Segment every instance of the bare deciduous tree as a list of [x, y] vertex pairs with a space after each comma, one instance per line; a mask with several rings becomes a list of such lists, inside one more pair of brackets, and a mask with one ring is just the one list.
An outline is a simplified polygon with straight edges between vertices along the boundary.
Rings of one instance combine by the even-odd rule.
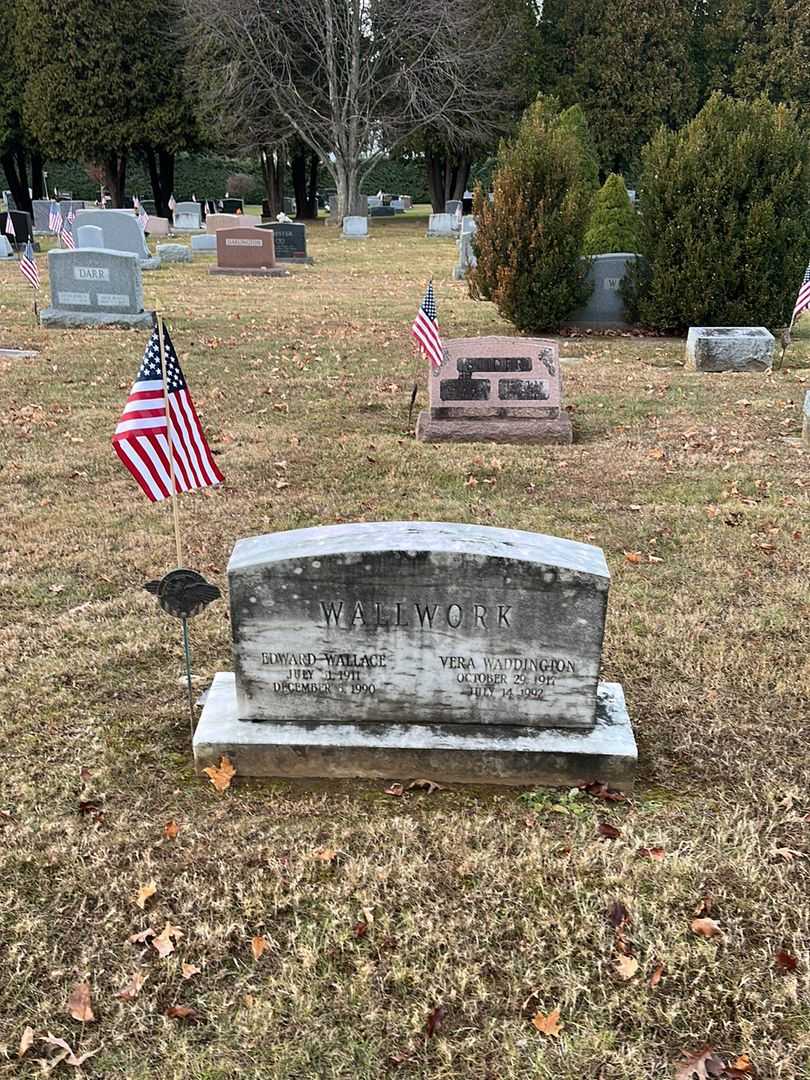
[[260, 145], [274, 145], [281, 136], [294, 134], [319, 155], [336, 183], [339, 218], [353, 211], [362, 181], [382, 156], [422, 130], [469, 141], [472, 128], [477, 142], [496, 137], [503, 124], [503, 94], [494, 78], [512, 27], [505, 23], [497, 33], [482, 34], [481, 1], [472, 0], [306, 0], [194, 0], [188, 23], [193, 41], [192, 70], [200, 89]]

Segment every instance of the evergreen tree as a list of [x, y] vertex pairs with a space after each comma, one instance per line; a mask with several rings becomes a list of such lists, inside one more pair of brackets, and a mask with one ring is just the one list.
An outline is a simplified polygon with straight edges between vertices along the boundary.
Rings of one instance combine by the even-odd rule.
[[732, 77], [733, 88], [738, 95], [752, 98], [764, 92], [772, 101], [799, 104], [805, 114], [810, 105], [810, 21], [807, 0], [752, 0], [744, 7], [737, 23], [740, 39], [739, 53]]
[[587, 0], [544, 0], [541, 30], [543, 40], [540, 73], [544, 89], [559, 96], [564, 106], [579, 103], [583, 107], [601, 166], [609, 171], [633, 174], [638, 165], [641, 149], [661, 124], [677, 128], [691, 116], [696, 100], [696, 83], [690, 63], [691, 3], [685, 0]]
[[633, 208], [622, 177], [617, 174], [611, 174], [595, 197], [591, 215], [584, 241], [583, 252], [587, 255], [593, 255], [620, 252], [636, 252], [638, 248], [638, 216]]
[[564, 110], [560, 116], [560, 126], [565, 130], [569, 130], [577, 137], [584, 151], [584, 171], [586, 177], [595, 194], [599, 188], [599, 162], [597, 154], [584, 111], [578, 103]]

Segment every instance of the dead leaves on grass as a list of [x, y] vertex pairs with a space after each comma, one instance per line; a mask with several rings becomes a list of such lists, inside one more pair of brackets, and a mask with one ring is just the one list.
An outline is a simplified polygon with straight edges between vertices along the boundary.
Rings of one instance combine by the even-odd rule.
[[177, 1004], [169, 1007], [166, 1011], [166, 1016], [171, 1019], [182, 1020], [191, 1023], [198, 1023], [202, 1019], [200, 1013], [193, 1007], [181, 1004]]
[[627, 981], [635, 976], [639, 967], [639, 962], [635, 957], [628, 955], [621, 955], [617, 958], [616, 965], [616, 969], [619, 976], [623, 981]]
[[543, 1014], [538, 1011], [532, 1019], [532, 1023], [538, 1032], [547, 1036], [555, 1037], [559, 1036], [563, 1025], [560, 1021], [560, 1009], [556, 1008], [547, 1014]]
[[174, 952], [177, 942], [184, 933], [177, 927], [172, 925], [170, 921], [167, 921], [163, 929], [159, 935], [153, 937], [151, 944], [161, 958], [164, 958]]
[[68, 1002], [68, 1011], [70, 1016], [81, 1023], [94, 1022], [96, 1018], [93, 1012], [91, 1002], [91, 991], [90, 984], [85, 981], [77, 984], [71, 992]]
[[732, 1062], [724, 1059], [707, 1046], [698, 1051], [684, 1052], [682, 1061], [677, 1063], [674, 1074], [675, 1080], [751, 1080], [753, 1066], [749, 1057], [745, 1054], [739, 1056]]
[[690, 925], [693, 932], [708, 939], [723, 936], [723, 931], [719, 923], [713, 919], [706, 917], [693, 919]]
[[254, 936], [251, 941], [251, 951], [254, 961], [258, 961], [267, 949], [268, 945], [267, 939], [262, 936]]
[[220, 761], [219, 767], [213, 766], [206, 767], [203, 771], [209, 778], [215, 789], [220, 793], [224, 793], [230, 786], [232, 779], [236, 774], [236, 770], [232, 763], [227, 755], [222, 755]]
[[34, 1040], [34, 1030], [28, 1025], [24, 1030], [21, 1037], [17, 1056], [20, 1058], [24, 1057], [33, 1044]]
[[44, 1070], [49, 1072], [62, 1062], [74, 1068], [79, 1068], [91, 1057], [98, 1053], [101, 1047], [86, 1052], [80, 1055], [76, 1055], [67, 1042], [48, 1033], [47, 1037], [43, 1040], [47, 1045], [57, 1048], [58, 1052], [49, 1058], [39, 1060]]
[[142, 910], [144, 910], [148, 899], [155, 895], [158, 889], [154, 880], [140, 886], [135, 898], [135, 904]]
[[129, 982], [119, 991], [115, 995], [116, 998], [126, 1001], [132, 1001], [136, 999], [148, 977], [148, 973], [135, 972]]

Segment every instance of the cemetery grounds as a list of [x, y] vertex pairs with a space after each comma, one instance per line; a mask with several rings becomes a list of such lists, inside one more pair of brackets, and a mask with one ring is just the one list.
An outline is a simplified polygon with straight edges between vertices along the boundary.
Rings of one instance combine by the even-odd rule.
[[[209, 258], [144, 274], [145, 300], [165, 316], [227, 485], [181, 500], [187, 563], [226, 590], [226, 561], [239, 536], [320, 524], [413, 518], [469, 522], [551, 533], [604, 547], [612, 576], [602, 677], [623, 683], [640, 750], [638, 785], [630, 801], [610, 801], [582, 791], [387, 789], [387, 783], [234, 783], [222, 794], [193, 773], [178, 627], [140, 586], [175, 565], [170, 510], [149, 504], [112, 453], [110, 436], [140, 361], [147, 334], [121, 330], [44, 331], [33, 326], [30, 291], [13, 263], [0, 264], [0, 345], [40, 349], [35, 359], [2, 359], [2, 786], [0, 790], [0, 1076], [40, 1076], [48, 1032], [88, 1058], [79, 1069], [62, 1060], [53, 1073], [126, 1078], [516, 1078], [631, 1080], [674, 1076], [682, 1054], [711, 1046], [746, 1075], [783, 1080], [810, 1076], [809, 758], [810, 732], [810, 451], [799, 443], [801, 401], [810, 385], [810, 317], [774, 374], [699, 375], [683, 368], [683, 340], [618, 335], [563, 339], [564, 392], [576, 433], [572, 448], [417, 444], [407, 419], [414, 378], [424, 408], [426, 371], [407, 334], [428, 277], [434, 274], [441, 331], [447, 337], [510, 332], [490, 304], [474, 303], [451, 277], [456, 245], [424, 237], [426, 217], [409, 216], [371, 222], [370, 240], [352, 243], [320, 224], [307, 230], [313, 267], [295, 267], [287, 280], [208, 277]], [[226, 601], [218, 601], [192, 623], [192, 659], [201, 684], [231, 665]], [[70, 1017], [68, 997], [82, 981], [91, 985], [93, 1022]], [[145, 930], [164, 931], [162, 958]]]

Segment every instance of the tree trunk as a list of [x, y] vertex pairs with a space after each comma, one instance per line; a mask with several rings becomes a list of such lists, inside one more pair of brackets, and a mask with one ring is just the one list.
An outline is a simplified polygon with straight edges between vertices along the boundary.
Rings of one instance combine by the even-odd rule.
[[175, 153], [162, 149], [155, 150], [151, 145], [144, 148], [144, 155], [150, 179], [150, 183], [155, 203], [155, 216], [171, 219], [172, 215], [169, 206], [169, 200], [173, 192], [174, 182]]
[[318, 205], [317, 196], [319, 155], [311, 152], [309, 158], [309, 178], [307, 188], [307, 197], [306, 216], [308, 220], [316, 220], [318, 216]]
[[125, 152], [120, 154], [113, 154], [104, 159], [103, 165], [104, 183], [109, 191], [113, 208], [123, 208], [125, 192], [127, 156]]
[[462, 198], [468, 182], [471, 169], [471, 160], [467, 155], [459, 154], [452, 156], [427, 151], [425, 156], [427, 180], [434, 213], [443, 213], [448, 200]]
[[291, 172], [294, 196], [296, 203], [296, 218], [306, 217], [307, 191], [307, 153], [306, 148], [298, 146], [291, 156]]
[[45, 187], [43, 171], [43, 156], [41, 152], [32, 150], [30, 155], [31, 161], [31, 183], [33, 199], [45, 199]]
[[265, 194], [270, 216], [274, 218], [281, 212], [283, 207], [282, 194], [282, 188], [284, 168], [284, 158], [281, 151], [263, 150], [260, 155]]
[[20, 148], [16, 151], [12, 149], [0, 155], [0, 162], [6, 175], [11, 193], [17, 208], [26, 212], [33, 214], [31, 198], [29, 191], [24, 152]]

